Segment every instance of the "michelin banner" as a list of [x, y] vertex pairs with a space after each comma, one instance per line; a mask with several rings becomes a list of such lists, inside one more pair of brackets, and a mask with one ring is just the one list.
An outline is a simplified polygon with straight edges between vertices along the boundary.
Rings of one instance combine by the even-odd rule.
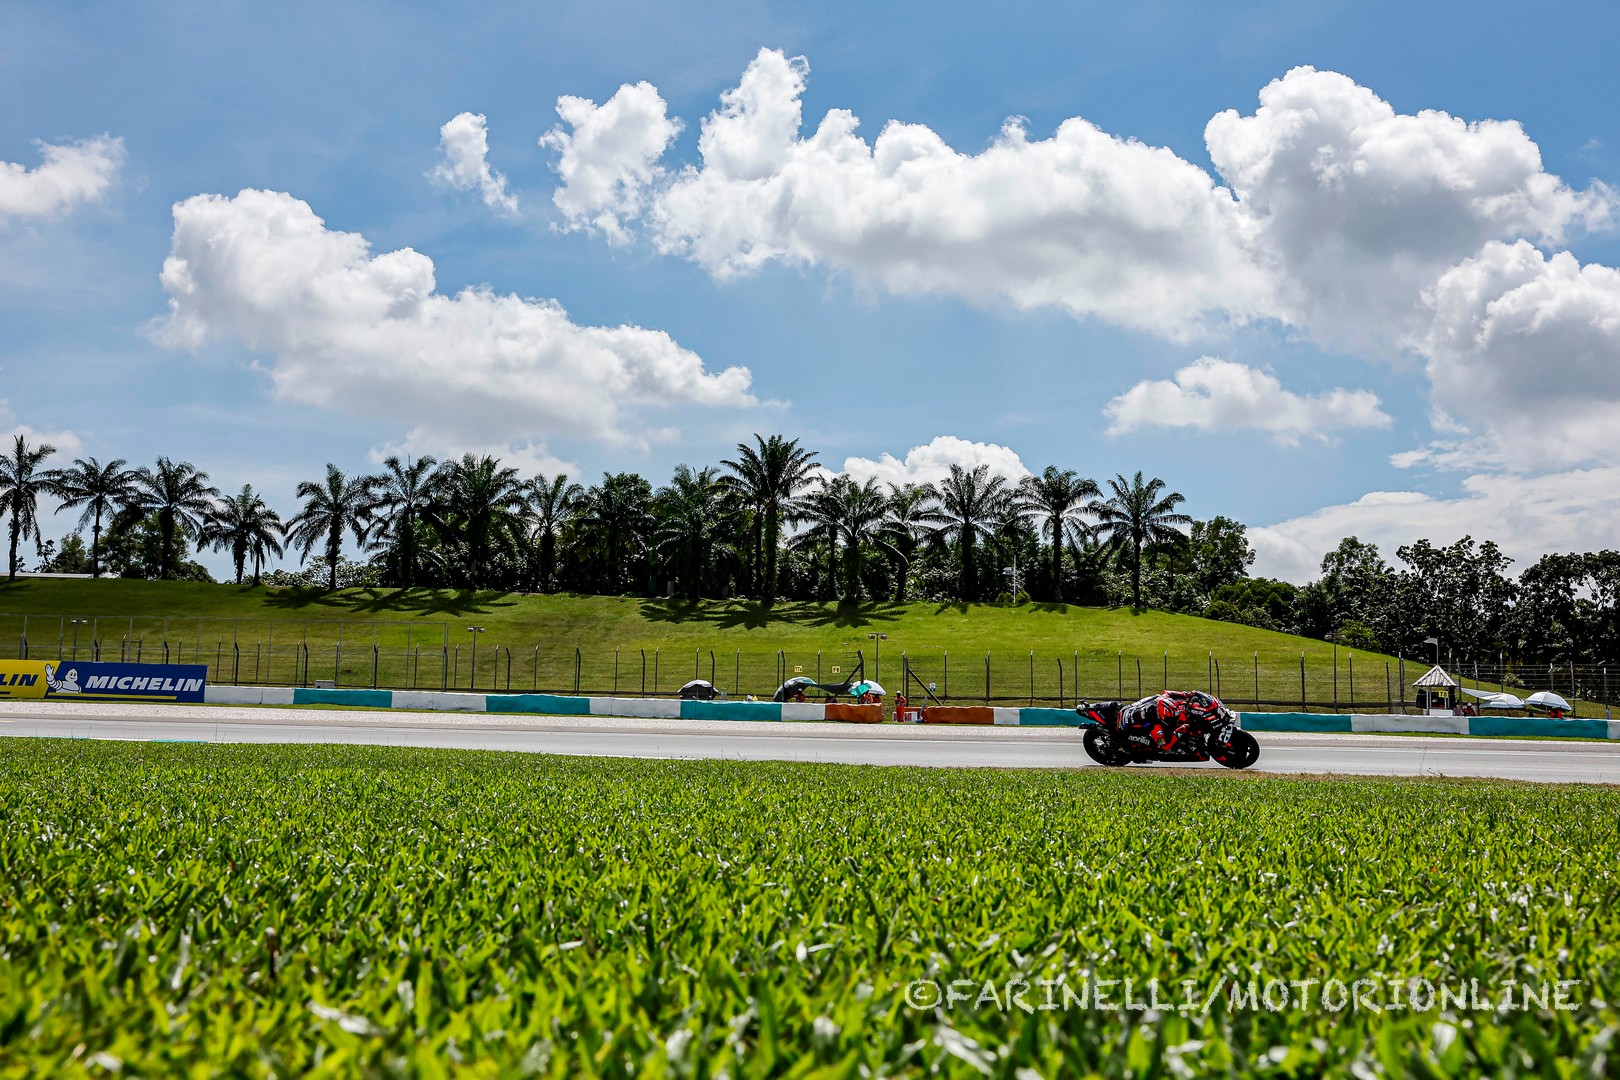
[[119, 701], [203, 702], [207, 665], [168, 665], [42, 660], [0, 660], [0, 699], [37, 699]]

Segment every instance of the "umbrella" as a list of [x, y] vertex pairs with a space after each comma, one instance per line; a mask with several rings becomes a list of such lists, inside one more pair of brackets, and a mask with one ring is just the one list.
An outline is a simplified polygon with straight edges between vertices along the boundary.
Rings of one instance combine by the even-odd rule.
[[696, 679], [683, 685], [677, 693], [680, 698], [688, 700], [712, 700], [717, 697], [718, 693], [712, 683], [706, 680]]
[[813, 688], [817, 685], [814, 679], [802, 676], [798, 676], [788, 680], [781, 685], [775, 693], [772, 700], [778, 702], [783, 702], [796, 695]]
[[1492, 709], [1515, 709], [1524, 707], [1524, 702], [1514, 695], [1503, 692], [1491, 692], [1466, 688], [1462, 688], [1464, 693], [1482, 700], [1482, 707]]
[[854, 698], [859, 698], [868, 694], [873, 694], [880, 697], [886, 693], [883, 687], [874, 681], [866, 680], [851, 687], [850, 693]]
[[1525, 700], [1525, 705], [1550, 710], [1572, 711], [1570, 704], [1559, 695], [1550, 691], [1542, 691], [1529, 695]]

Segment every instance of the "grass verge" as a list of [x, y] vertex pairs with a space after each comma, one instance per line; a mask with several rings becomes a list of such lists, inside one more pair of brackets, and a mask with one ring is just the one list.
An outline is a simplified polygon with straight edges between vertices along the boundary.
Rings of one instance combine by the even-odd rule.
[[[1620, 791], [1478, 782], [884, 769], [760, 763], [601, 760], [369, 747], [238, 747], [8, 741], [0, 767], [0, 865], [0, 1073], [379, 1072], [580, 1075], [888, 1075], [900, 1073], [1086, 1075], [1324, 1074], [1541, 1075], [1602, 1073], [1620, 1017], [1620, 908], [1613, 866]], [[1273, 1010], [1246, 990], [1309, 980], [1377, 986], [1379, 1010], [1321, 997]], [[1395, 1009], [1391, 988], [1407, 978], [1478, 991], [1464, 1002]], [[1524, 1005], [1514, 986], [1558, 986], [1563, 994]]]

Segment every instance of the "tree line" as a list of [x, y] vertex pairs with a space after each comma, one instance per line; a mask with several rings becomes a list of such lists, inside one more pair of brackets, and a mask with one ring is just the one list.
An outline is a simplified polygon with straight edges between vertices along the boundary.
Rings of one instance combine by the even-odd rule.
[[[1319, 579], [1303, 586], [1248, 575], [1255, 556], [1243, 524], [1223, 516], [1197, 521], [1181, 511], [1186, 499], [1157, 478], [1117, 475], [1102, 484], [1058, 465], [1016, 480], [979, 467], [955, 466], [936, 484], [887, 484], [831, 473], [795, 439], [756, 435], [716, 466], [679, 466], [661, 487], [635, 472], [607, 473], [590, 486], [559, 476], [525, 476], [491, 456], [388, 457], [376, 473], [346, 473], [335, 464], [295, 489], [299, 505], [285, 520], [251, 485], [223, 496], [196, 465], [163, 457], [145, 467], [87, 457], [51, 469], [54, 448], [18, 437], [0, 460], [0, 512], [9, 522], [9, 574], [20, 570], [19, 545], [32, 542], [45, 570], [138, 577], [208, 579], [191, 553], [204, 547], [229, 553], [237, 581], [259, 583], [270, 560], [297, 554], [303, 569], [271, 573], [272, 584], [467, 588], [622, 595], [841, 601], [1024, 601], [1151, 608], [1199, 615], [1419, 658], [1436, 637], [1450, 656], [1534, 662], [1602, 663], [1620, 647], [1620, 552], [1548, 555], [1513, 579], [1497, 545], [1466, 538], [1445, 548], [1422, 541], [1399, 548], [1392, 567], [1374, 546], [1350, 536], [1324, 558]], [[60, 548], [43, 540], [38, 503], [47, 496], [82, 516]], [[341, 555], [351, 539], [363, 555], [359, 562]]]

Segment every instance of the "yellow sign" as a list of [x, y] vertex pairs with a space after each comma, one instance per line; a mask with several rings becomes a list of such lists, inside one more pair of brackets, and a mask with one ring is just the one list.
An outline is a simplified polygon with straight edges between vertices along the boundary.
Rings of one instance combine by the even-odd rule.
[[17, 660], [0, 660], [0, 699], [44, 699], [47, 690], [45, 661]]
[[797, 674], [802, 673], [803, 669], [802, 665], [795, 665], [793, 669], [794, 673]]
[[832, 674], [836, 674], [841, 673], [841, 668], [838, 666], [834, 666], [830, 669]]

